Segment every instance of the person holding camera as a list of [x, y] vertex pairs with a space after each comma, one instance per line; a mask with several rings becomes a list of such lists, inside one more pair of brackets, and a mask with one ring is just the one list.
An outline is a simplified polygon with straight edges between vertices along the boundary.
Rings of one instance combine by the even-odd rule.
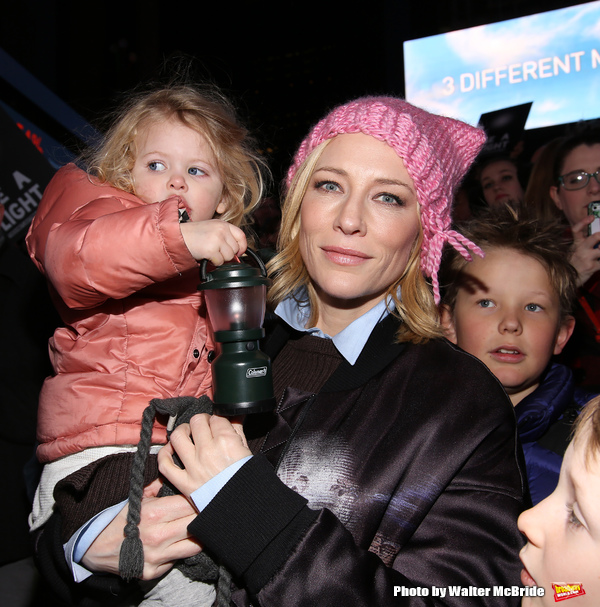
[[561, 210], [569, 224], [573, 240], [570, 259], [578, 274], [578, 305], [575, 311], [576, 325], [573, 337], [564, 352], [565, 360], [577, 373], [579, 383], [596, 390], [600, 388], [600, 232], [591, 233], [590, 227], [594, 218], [589, 213], [589, 204], [600, 201], [600, 128], [590, 128], [567, 138], [557, 150], [554, 167], [555, 183], [550, 189], [550, 194], [557, 208]]

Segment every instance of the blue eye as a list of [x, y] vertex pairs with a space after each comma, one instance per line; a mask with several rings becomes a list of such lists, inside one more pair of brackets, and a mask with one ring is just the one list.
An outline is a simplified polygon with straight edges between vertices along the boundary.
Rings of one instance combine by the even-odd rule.
[[383, 193], [378, 195], [377, 199], [386, 204], [398, 205], [402, 206], [404, 203], [398, 196], [391, 194], [387, 193]]
[[153, 161], [148, 163], [148, 167], [150, 171], [160, 171], [166, 169], [165, 165], [161, 162], [157, 161]]
[[197, 176], [206, 175], [205, 171], [197, 167], [190, 167], [192, 168], [188, 169], [188, 174], [192, 175], [193, 176]]
[[525, 308], [527, 311], [534, 312], [542, 311], [544, 309], [539, 305], [534, 303], [530, 303], [525, 306]]
[[482, 299], [477, 302], [478, 305], [483, 308], [491, 308], [495, 306], [494, 302], [492, 300], [486, 299]]
[[326, 180], [322, 180], [324, 181], [319, 181], [314, 184], [314, 190], [323, 190], [326, 192], [336, 192], [341, 191], [341, 187], [337, 182]]

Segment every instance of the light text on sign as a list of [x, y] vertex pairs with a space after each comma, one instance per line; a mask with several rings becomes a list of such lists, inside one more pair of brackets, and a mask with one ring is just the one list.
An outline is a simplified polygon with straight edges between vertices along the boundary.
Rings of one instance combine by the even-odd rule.
[[581, 72], [587, 59], [591, 69], [597, 69], [600, 64], [600, 51], [592, 49], [588, 59], [585, 51], [577, 51], [561, 56], [547, 57], [537, 60], [532, 60], [507, 65], [503, 65], [472, 72], [463, 72], [457, 80], [451, 76], [443, 77], [443, 94], [449, 96], [457, 92], [464, 93], [506, 85], [513, 85], [533, 80], [555, 77], [560, 75]]

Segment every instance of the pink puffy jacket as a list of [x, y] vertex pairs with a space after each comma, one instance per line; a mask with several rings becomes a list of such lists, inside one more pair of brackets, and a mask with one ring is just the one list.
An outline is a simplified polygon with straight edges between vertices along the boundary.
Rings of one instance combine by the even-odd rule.
[[[50, 341], [50, 353], [55, 375], [46, 379], [40, 397], [38, 424], [38, 458], [44, 463], [94, 446], [129, 445], [138, 443], [142, 412], [152, 398], [165, 398], [183, 395], [199, 396], [210, 391], [211, 377], [207, 356], [213, 343], [208, 331], [203, 301], [197, 287], [199, 280], [198, 264], [190, 254], [181, 235], [178, 217], [183, 201], [177, 197], [146, 205], [135, 196], [109, 186], [93, 184], [86, 173], [71, 164], [59, 170], [47, 187], [27, 237], [27, 245], [32, 259], [47, 277], [54, 300], [65, 326], [57, 329]], [[151, 442], [158, 444], [166, 442], [165, 424], [156, 422]]]

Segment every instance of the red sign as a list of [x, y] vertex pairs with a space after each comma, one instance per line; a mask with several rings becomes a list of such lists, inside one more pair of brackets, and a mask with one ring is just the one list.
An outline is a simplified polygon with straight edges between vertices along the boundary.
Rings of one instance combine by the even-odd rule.
[[552, 584], [554, 591], [554, 598], [555, 602], [561, 601], [579, 596], [582, 596], [586, 594], [581, 583], [573, 583], [571, 584]]

